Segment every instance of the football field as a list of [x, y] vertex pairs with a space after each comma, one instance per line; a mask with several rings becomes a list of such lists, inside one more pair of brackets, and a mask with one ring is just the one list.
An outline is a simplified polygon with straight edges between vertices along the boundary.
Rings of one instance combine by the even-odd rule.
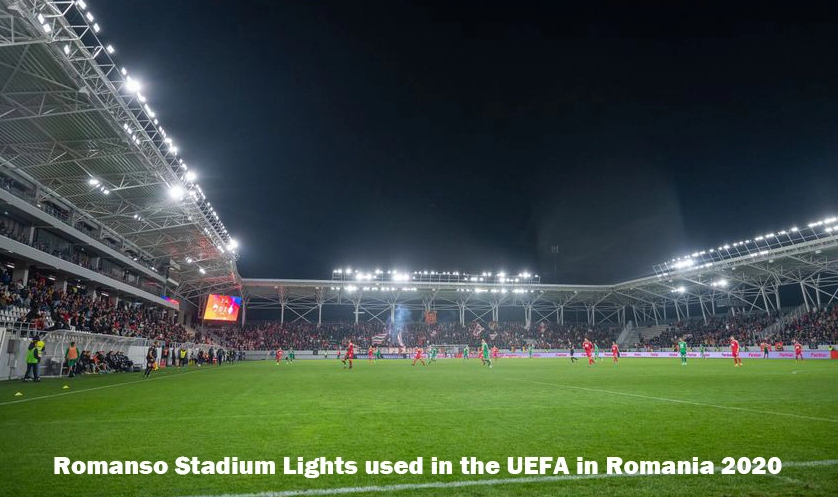
[[[753, 360], [736, 369], [730, 360], [693, 360], [685, 367], [669, 359], [624, 359], [615, 367], [608, 358], [593, 367], [563, 359], [500, 359], [491, 370], [476, 360], [443, 359], [427, 367], [412, 367], [409, 360], [386, 360], [371, 365], [364, 358], [349, 372], [335, 358], [278, 365], [269, 360], [228, 366], [160, 370], [144, 381], [140, 373], [45, 379], [42, 383], [0, 382], [0, 429], [3, 435], [1, 495], [55, 495], [160, 497], [262, 494], [266, 496], [319, 495], [601, 495], [834, 495], [838, 486], [838, 361]], [[712, 460], [717, 470], [714, 475], [604, 475], [606, 456], [632, 460]], [[165, 461], [170, 469], [163, 475], [53, 475], [53, 457], [67, 457], [74, 461]], [[182, 456], [214, 461], [227, 457], [276, 461], [276, 475], [178, 475], [174, 460]], [[507, 472], [507, 457], [565, 457], [573, 474], [577, 457], [599, 462], [598, 475], [529, 476]], [[359, 463], [355, 475], [323, 475], [318, 478], [282, 474], [283, 458], [340, 458]], [[719, 475], [724, 457], [781, 458], [784, 467], [778, 475]], [[365, 460], [411, 461], [424, 458], [424, 475], [365, 475]], [[497, 475], [463, 475], [458, 464], [462, 456], [501, 463]], [[431, 457], [454, 462], [452, 475], [429, 474]]]

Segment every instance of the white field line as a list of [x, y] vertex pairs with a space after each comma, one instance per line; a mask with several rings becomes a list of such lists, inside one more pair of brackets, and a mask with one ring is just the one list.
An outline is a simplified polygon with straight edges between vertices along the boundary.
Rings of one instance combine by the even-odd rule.
[[[324, 496], [363, 493], [387, 493], [411, 490], [458, 488], [465, 487], [539, 483], [627, 477], [657, 476], [661, 475], [594, 474], [590, 475], [545, 476], [514, 478], [500, 478], [477, 480], [467, 480], [405, 484], [364, 486], [280, 491], [271, 491], [255, 493], [204, 495], [193, 495], [187, 497], [289, 497]], [[790, 462], [783, 463], [783, 468], [790, 467], [817, 467], [838, 465], [838, 460], [822, 460], [818, 461]], [[717, 472], [722, 468], [717, 468]]]
[[506, 378], [507, 381], [516, 381], [586, 391], [631, 397], [652, 400], [691, 405], [712, 408], [730, 410], [789, 417], [814, 421], [819, 421], [833, 423], [838, 423], [838, 419], [817, 417], [788, 413], [739, 407], [718, 405], [685, 400], [668, 398], [601, 389], [554, 383], [543, 382], [521, 379]]
[[117, 383], [95, 387], [52, 394], [3, 402], [0, 402], [0, 406], [16, 404], [69, 395], [104, 389], [138, 383], [147, 382], [169, 378], [174, 378], [191, 374], [197, 373], [200, 371], [188, 371], [190, 372], [179, 373], [163, 376], [156, 376], [145, 379], [135, 380]]

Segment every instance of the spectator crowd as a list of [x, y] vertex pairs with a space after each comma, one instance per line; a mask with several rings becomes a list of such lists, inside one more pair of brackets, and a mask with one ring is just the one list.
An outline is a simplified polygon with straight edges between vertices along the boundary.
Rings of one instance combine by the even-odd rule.
[[246, 325], [243, 331], [233, 325], [211, 330], [213, 341], [228, 347], [250, 350], [273, 350], [278, 348], [304, 350], [324, 350], [334, 348], [351, 340], [359, 347], [364, 348], [374, 343], [374, 337], [381, 337], [380, 345], [410, 347], [431, 345], [457, 345], [474, 344], [485, 338], [499, 348], [520, 348], [527, 344], [539, 348], [566, 348], [572, 344], [578, 347], [586, 336], [592, 341], [608, 345], [618, 336], [620, 329], [612, 326], [560, 325], [556, 323], [534, 322], [527, 326], [521, 322], [466, 323], [465, 327], [456, 322], [420, 323], [406, 323], [399, 326], [390, 326], [380, 322], [344, 323], [326, 323], [319, 325], [301, 321], [281, 324], [275, 320]]
[[702, 344], [712, 347], [726, 346], [729, 342], [730, 336], [735, 336], [744, 346], [756, 346], [762, 343], [791, 343], [798, 341], [803, 344], [824, 345], [838, 343], [838, 303], [821, 309], [815, 308], [791, 318], [784, 317], [776, 313], [755, 313], [709, 318], [706, 324], [702, 318], [675, 322], [657, 337], [650, 339], [638, 344], [638, 348], [673, 348], [680, 338], [684, 336], [693, 347]]

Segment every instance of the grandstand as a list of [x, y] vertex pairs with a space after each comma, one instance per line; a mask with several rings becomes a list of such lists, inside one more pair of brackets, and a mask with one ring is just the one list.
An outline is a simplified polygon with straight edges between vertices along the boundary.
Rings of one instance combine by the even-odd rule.
[[811, 222], [806, 228], [794, 227], [693, 253], [654, 267], [654, 274], [644, 278], [605, 285], [544, 284], [539, 281], [516, 279], [485, 272], [476, 273], [411, 271], [368, 271], [349, 268], [352, 276], [320, 280], [242, 279], [245, 308], [278, 310], [279, 321], [291, 320], [321, 321], [324, 306], [344, 305], [351, 310], [357, 322], [362, 315], [371, 320], [393, 321], [397, 308], [420, 312], [434, 311], [456, 313], [460, 325], [473, 320], [500, 321], [502, 309], [505, 316], [529, 323], [542, 320], [563, 324], [567, 321], [591, 324], [607, 323], [658, 326], [674, 320], [700, 318], [706, 322], [714, 316], [735, 312], [779, 313], [787, 307], [821, 308], [832, 303], [838, 294], [838, 217]]
[[[8, 325], [4, 343], [30, 333], [56, 327], [62, 335], [58, 343], [65, 343], [66, 333], [91, 332], [130, 336], [120, 347], [143, 346], [137, 339], [162, 339], [180, 342], [196, 338], [190, 327], [203, 298], [210, 291], [232, 293], [240, 290], [240, 280], [236, 266], [237, 245], [197, 182], [197, 178], [156, 115], [138, 80], [113, 60], [114, 47], [100, 39], [101, 25], [83, 1], [4, 1], [0, 3], [0, 219], [0, 252], [6, 301], [0, 320]], [[107, 315], [115, 318], [106, 327], [102, 322]]]
[[[757, 312], [778, 315], [789, 308], [821, 309], [835, 301], [838, 286], [838, 219], [830, 218], [702, 250], [656, 265], [648, 277], [606, 285], [548, 284], [528, 272], [508, 277], [502, 272], [335, 270], [331, 277], [317, 280], [241, 278], [236, 267], [237, 245], [207, 198], [174, 141], [158, 119], [141, 83], [113, 59], [115, 48], [99, 37], [100, 25], [84, 3], [65, 1], [4, 1], [0, 24], [0, 148], [3, 214], [0, 241], [3, 263], [10, 272], [10, 280], [26, 283], [33, 274], [45, 275], [59, 291], [84, 292], [113, 306], [136, 302], [168, 309], [178, 325], [192, 328], [209, 292], [240, 295], [243, 299], [241, 326], [247, 324], [247, 310], [275, 311], [279, 323], [324, 323], [324, 311], [340, 321], [394, 323], [397, 311], [413, 313], [437, 312], [463, 327], [472, 322], [522, 322], [526, 329], [534, 323], [618, 328], [621, 343], [656, 339], [670, 323], [698, 318], [706, 324], [718, 316]], [[2, 320], [19, 322], [28, 309], [12, 306], [3, 311]]]

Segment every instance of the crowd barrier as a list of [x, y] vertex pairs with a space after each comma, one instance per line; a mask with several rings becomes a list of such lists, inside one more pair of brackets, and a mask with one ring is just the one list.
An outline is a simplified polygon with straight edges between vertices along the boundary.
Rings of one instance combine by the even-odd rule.
[[[620, 351], [620, 358], [680, 358], [679, 353], [672, 351]], [[336, 352], [332, 350], [327, 351], [321, 350], [316, 352], [309, 350], [295, 352], [295, 360], [328, 359], [337, 359]], [[817, 349], [806, 349], [802, 350], [804, 359], [838, 359], [838, 350], [831, 351], [827, 348]], [[541, 349], [532, 355], [533, 358], [569, 358], [570, 354], [568, 349], [553, 349], [547, 350]], [[275, 351], [271, 350], [246, 351], [246, 360], [275, 360]], [[411, 359], [415, 356], [411, 349], [401, 354], [391, 349], [387, 349], [382, 351], [385, 359]], [[530, 358], [527, 352], [499, 350], [498, 358]], [[793, 350], [769, 352], [768, 359], [794, 359], [794, 354]], [[730, 359], [733, 355], [728, 351], [706, 351], [705, 358], [721, 358]], [[744, 359], [761, 359], [765, 358], [762, 352], [756, 351], [742, 351], [739, 356]], [[437, 358], [462, 358], [460, 353], [454, 354], [440, 351]], [[355, 354], [355, 360], [364, 360], [368, 359], [367, 351]], [[600, 353], [600, 358], [611, 358], [610, 350], [602, 349]], [[697, 351], [692, 351], [687, 354], [688, 358], [700, 358], [701, 354]], [[583, 350], [577, 350], [574, 355], [577, 358], [585, 358]], [[473, 348], [469, 357], [477, 358], [477, 352]], [[428, 356], [423, 352], [423, 358]]]
[[[679, 352], [661, 351], [653, 352], [620, 352], [620, 358], [666, 358], [675, 359], [680, 358]], [[750, 351], [752, 352], [740, 352], [740, 358], [745, 359], [794, 359], [795, 355], [793, 351], [770, 352], [766, 358], [762, 352]], [[838, 355], [834, 351], [824, 350], [811, 350], [803, 349], [803, 359], [838, 359]], [[708, 351], [704, 353], [704, 358], [718, 359], [722, 358], [727, 359], [732, 359], [732, 354], [728, 351], [724, 352]], [[570, 354], [566, 352], [551, 353], [543, 354], [534, 353], [532, 357], [560, 357], [569, 358]], [[701, 358], [701, 352], [687, 352], [687, 358]], [[601, 352], [600, 358], [611, 358], [610, 349], [607, 353]], [[518, 354], [501, 356], [504, 357], [525, 357], [526, 355]], [[575, 357], [579, 358], [586, 357], [584, 353], [576, 353]]]
[[[14, 379], [22, 377], [26, 369], [26, 353], [33, 334], [38, 334], [44, 342], [40, 365], [40, 375], [47, 377], [64, 375], [64, 355], [69, 343], [75, 341], [79, 351], [123, 352], [138, 368], [144, 367], [146, 354], [153, 341], [145, 338], [135, 338], [66, 330], [44, 332], [13, 326], [0, 326], [0, 378]], [[672, 351], [621, 351], [620, 358], [659, 358], [678, 359], [679, 353]], [[312, 360], [337, 359], [336, 350], [295, 350], [295, 360]], [[187, 351], [187, 357], [191, 357], [193, 351], [200, 350], [207, 351], [212, 345], [187, 343], [171, 343], [168, 365], [174, 365], [177, 351], [182, 345]], [[838, 351], [826, 348], [812, 349], [803, 349], [804, 360], [838, 359]], [[244, 360], [275, 360], [275, 350], [246, 350]], [[570, 358], [569, 350], [558, 349], [542, 350], [533, 353], [532, 358]], [[402, 352], [394, 348], [382, 348], [384, 359], [413, 359], [413, 351], [409, 349]], [[794, 350], [769, 352], [767, 359], [794, 359]], [[502, 350], [498, 353], [500, 358], [529, 358], [528, 352]], [[706, 351], [705, 358], [730, 359], [733, 355], [728, 351]], [[766, 359], [761, 351], [744, 351], [739, 355], [744, 359]], [[451, 352], [441, 348], [438, 358], [462, 358], [461, 354]], [[611, 358], [610, 350], [603, 349], [599, 354], [602, 359]], [[367, 360], [367, 352], [355, 354], [355, 360]], [[689, 358], [698, 359], [702, 355], [697, 351], [692, 351], [687, 354]], [[581, 359], [586, 355], [579, 349], [574, 356]], [[162, 358], [162, 349], [158, 346], [157, 357]], [[471, 358], [477, 358], [476, 351], [472, 349]]]
[[[144, 367], [146, 354], [153, 341], [145, 338], [135, 338], [68, 330], [42, 331], [33, 330], [21, 325], [0, 326], [0, 379], [15, 379], [23, 377], [26, 370], [26, 356], [31, 337], [36, 335], [44, 342], [39, 369], [42, 377], [60, 376], [63, 372], [65, 351], [71, 342], [75, 342], [80, 354], [84, 350], [95, 352], [101, 351], [106, 353], [111, 351], [124, 353], [136, 366]], [[183, 345], [187, 350], [187, 356], [190, 356], [193, 350], [208, 350], [210, 345], [186, 343], [174, 343], [169, 346], [175, 351]], [[170, 349], [168, 365], [172, 365], [175, 356]], [[157, 357], [162, 359], [162, 348], [158, 346]]]

